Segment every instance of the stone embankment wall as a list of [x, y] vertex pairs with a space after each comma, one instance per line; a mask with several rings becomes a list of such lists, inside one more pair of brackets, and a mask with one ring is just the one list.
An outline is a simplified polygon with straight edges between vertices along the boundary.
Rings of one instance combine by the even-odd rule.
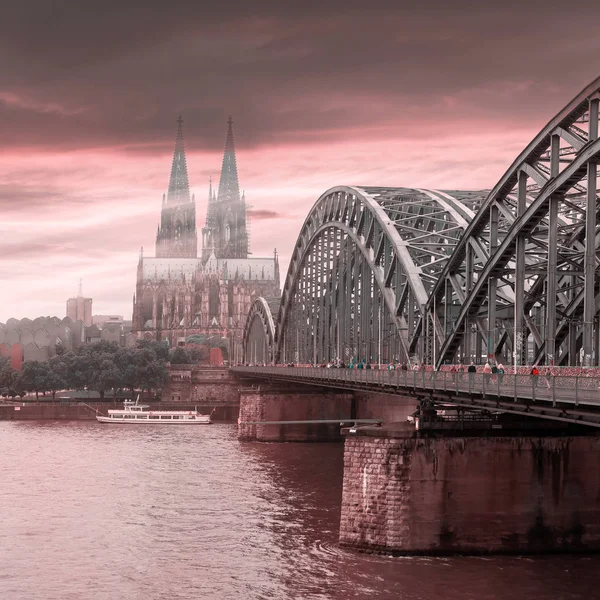
[[358, 549], [390, 553], [532, 553], [564, 551], [591, 551], [600, 549], [600, 437], [545, 438], [527, 437], [497, 438], [448, 438], [430, 439], [385, 437], [350, 435], [345, 442], [344, 477], [340, 532], [340, 544]]
[[229, 372], [228, 368], [211, 367], [195, 365], [170, 365], [168, 369], [168, 383], [162, 394], [162, 400], [170, 402], [184, 402], [198, 404], [239, 403], [239, 383]]
[[337, 393], [326, 390], [317, 390], [302, 386], [303, 389], [240, 389], [240, 406], [238, 436], [241, 441], [287, 441], [304, 442], [341, 441], [340, 424], [300, 424], [264, 425], [248, 424], [248, 422], [271, 421], [321, 420], [347, 418], [351, 417], [352, 393]]

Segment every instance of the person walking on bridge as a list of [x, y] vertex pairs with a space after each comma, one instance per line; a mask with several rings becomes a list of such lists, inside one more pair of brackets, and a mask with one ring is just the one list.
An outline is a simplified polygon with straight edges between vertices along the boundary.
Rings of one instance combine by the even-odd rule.
[[537, 386], [539, 371], [536, 365], [534, 365], [531, 370], [530, 372], [532, 387], [534, 390]]
[[452, 383], [455, 383], [456, 381], [456, 377], [457, 369], [456, 365], [452, 365], [450, 371], [451, 375], [451, 379]]
[[474, 362], [471, 362], [467, 370], [469, 383], [469, 389], [471, 389], [477, 370], [475, 365]]
[[505, 373], [505, 369], [502, 363], [497, 364], [497, 370], [499, 385], [503, 384], [504, 375]]
[[489, 362], [486, 362], [483, 369], [484, 377], [484, 384], [489, 384], [491, 376], [492, 370], [492, 368]]

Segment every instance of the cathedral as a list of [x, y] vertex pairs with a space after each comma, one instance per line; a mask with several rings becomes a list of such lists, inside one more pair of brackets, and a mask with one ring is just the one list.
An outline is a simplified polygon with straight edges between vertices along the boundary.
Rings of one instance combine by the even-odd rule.
[[183, 136], [183, 119], [179, 117], [168, 191], [163, 194], [160, 223], [157, 230], [155, 257], [146, 257], [141, 249], [137, 270], [136, 292], [133, 301], [133, 331], [138, 338], [168, 340], [172, 346], [184, 344], [193, 335], [213, 336], [227, 339], [230, 361], [241, 360], [241, 343], [246, 316], [253, 300], [258, 296], [275, 297], [280, 295], [280, 277], [277, 253], [266, 258], [250, 257], [246, 197], [240, 195], [231, 116], [229, 119], [218, 191], [210, 183], [205, 224], [202, 230], [202, 249], [198, 257], [195, 196], [190, 193]]

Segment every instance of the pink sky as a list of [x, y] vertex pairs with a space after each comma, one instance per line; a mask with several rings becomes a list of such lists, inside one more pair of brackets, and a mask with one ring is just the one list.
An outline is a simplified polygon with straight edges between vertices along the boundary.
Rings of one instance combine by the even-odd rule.
[[[163, 19], [151, 2], [139, 4], [147, 20], [125, 15], [121, 29], [106, 25], [115, 21], [119, 3], [108, 2], [101, 16], [76, 4], [54, 13], [43, 3], [25, 2], [0, 24], [0, 67], [5, 76], [0, 88], [0, 323], [11, 317], [64, 316], [66, 299], [77, 292], [79, 277], [96, 314], [121, 314], [130, 319], [138, 251], [153, 255], [162, 194], [168, 185], [177, 114], [183, 112], [190, 187], [196, 196], [199, 231], [204, 223], [209, 175], [218, 183], [228, 113], [233, 115], [240, 185], [257, 215], [251, 221], [251, 249], [254, 256], [271, 255], [276, 246], [285, 269], [302, 222], [319, 195], [334, 185], [377, 185], [450, 189], [490, 189], [537, 131], [590, 80], [599, 74], [594, 60], [600, 41], [585, 25], [595, 5], [582, 2], [577, 16], [538, 17], [535, 31], [520, 22], [535, 15], [520, 3], [523, 19], [516, 19], [510, 4], [477, 12], [464, 8], [447, 12], [447, 5], [431, 3], [431, 12], [411, 9], [353, 10], [354, 2], [346, 3], [346, 14], [320, 9], [282, 13], [277, 2], [251, 15], [205, 14], [198, 8]], [[22, 42], [25, 30], [31, 43]]]

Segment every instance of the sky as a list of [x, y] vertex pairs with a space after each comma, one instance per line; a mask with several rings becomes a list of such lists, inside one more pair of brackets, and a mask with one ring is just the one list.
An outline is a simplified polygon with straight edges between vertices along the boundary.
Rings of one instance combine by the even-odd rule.
[[596, 2], [424, 0], [419, 2], [363, 0], [242, 2], [237, 0], [219, 3], [103, 0], [102, 4], [85, 0], [4, 0], [0, 25], [0, 323], [11, 317], [64, 316], [66, 299], [77, 294], [80, 277], [84, 295], [93, 298], [93, 314], [120, 314], [130, 319], [139, 250], [152, 257], [163, 192], [167, 191], [178, 113], [182, 113], [190, 186], [196, 197], [198, 231], [204, 225], [209, 177], [218, 182], [228, 118], [232, 114], [240, 184], [251, 207], [251, 250], [254, 256], [270, 256], [277, 247], [284, 274], [293, 246], [308, 211], [322, 193], [334, 185], [375, 185], [456, 189], [490, 189], [537, 132], [589, 82], [600, 75]]

